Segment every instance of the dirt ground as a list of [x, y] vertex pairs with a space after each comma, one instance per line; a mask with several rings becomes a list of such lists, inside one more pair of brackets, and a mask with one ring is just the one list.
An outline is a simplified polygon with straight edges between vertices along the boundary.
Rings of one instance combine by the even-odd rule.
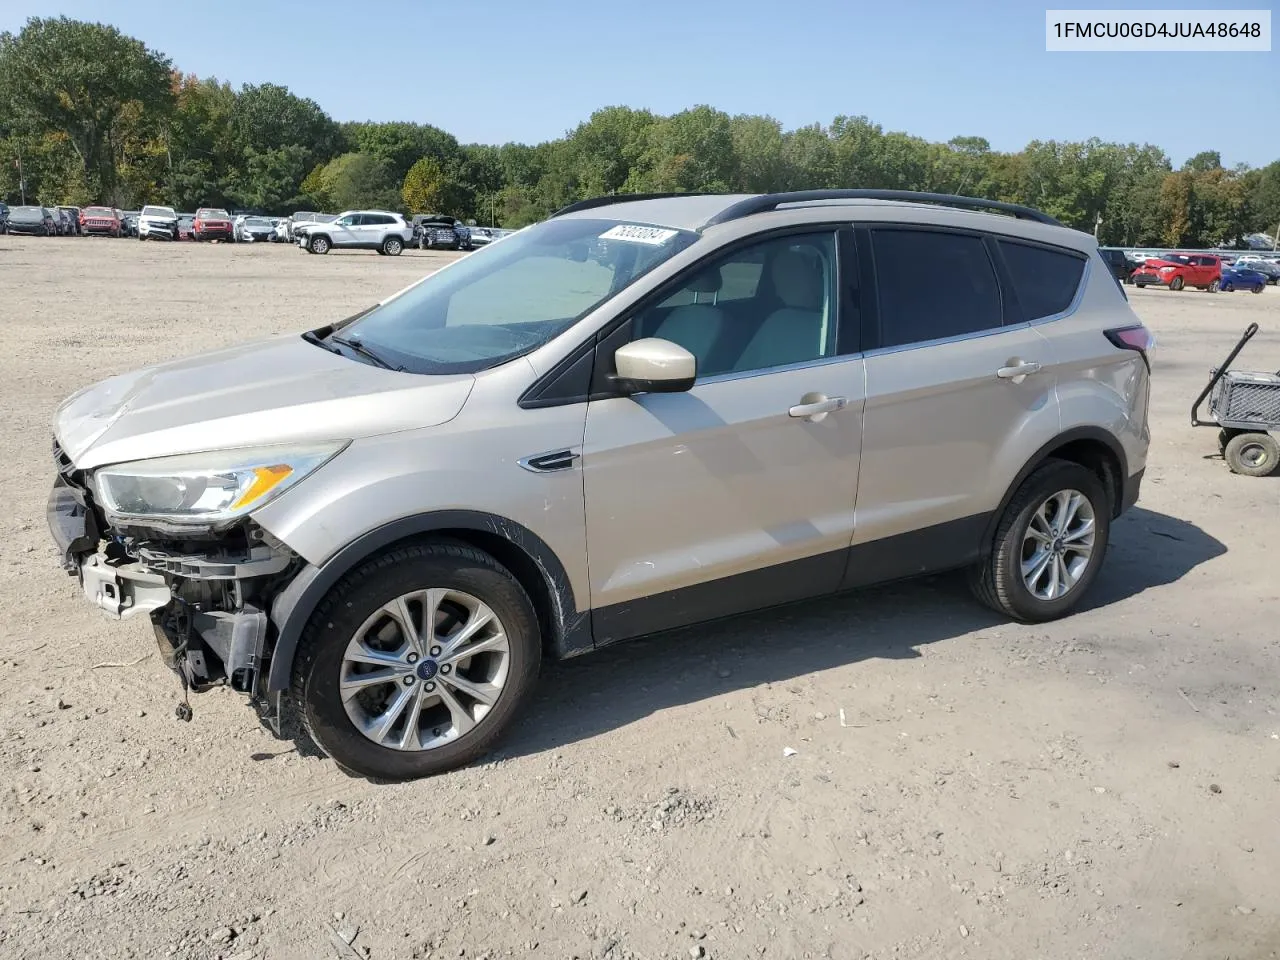
[[371, 304], [448, 259], [444, 254], [306, 256], [295, 248], [0, 237], [0, 493], [0, 929], [0, 956], [18, 958], [652, 958], [1260, 958], [1280, 953], [1280, 607], [1280, 480], [1231, 476], [1217, 453], [1215, 431], [1189, 428], [1190, 401], [1249, 321], [1263, 325], [1240, 366], [1280, 369], [1280, 288], [1255, 295], [1129, 290], [1136, 311], [1157, 332], [1150, 463], [1140, 505], [1115, 526], [1108, 561], [1083, 613], [1045, 627], [1010, 626], [975, 604], [954, 576], [900, 585], [643, 641], [547, 669], [534, 708], [488, 763], [425, 782], [385, 787], [346, 777], [328, 761], [272, 738], [237, 694], [220, 690], [194, 699], [194, 722], [176, 721], [177, 681], [160, 663], [147, 622], [112, 623], [89, 607], [54, 560], [45, 521], [52, 410], [67, 393], [111, 373], [271, 331], [300, 330]]

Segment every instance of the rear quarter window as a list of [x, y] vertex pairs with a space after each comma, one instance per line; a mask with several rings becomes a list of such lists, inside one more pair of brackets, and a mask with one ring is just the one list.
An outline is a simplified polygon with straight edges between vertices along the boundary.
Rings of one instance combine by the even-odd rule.
[[1025, 317], [1030, 320], [1040, 319], [1065, 312], [1074, 299], [1082, 278], [1086, 261], [1083, 257], [1067, 252], [1002, 239], [998, 241], [1012, 280], [1015, 292]]

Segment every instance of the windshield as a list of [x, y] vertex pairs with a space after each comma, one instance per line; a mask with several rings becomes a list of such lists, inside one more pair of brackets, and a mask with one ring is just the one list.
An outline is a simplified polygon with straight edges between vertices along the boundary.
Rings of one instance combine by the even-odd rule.
[[176, 212], [171, 208], [152, 206], [145, 206], [141, 212], [141, 216], [177, 218]]
[[225, 210], [215, 209], [203, 209], [197, 212], [196, 216], [202, 219], [226, 219], [230, 217]]
[[1167, 262], [1182, 264], [1190, 264], [1191, 260], [1189, 256], [1177, 254], [1162, 254], [1157, 259]]
[[502, 245], [485, 248], [449, 266], [343, 328], [343, 339], [355, 339], [396, 367], [423, 374], [468, 373], [490, 368], [536, 349], [574, 324], [596, 307], [696, 240], [697, 234], [680, 230], [624, 224], [611, 220], [568, 219], [547, 221], [520, 232]]
[[42, 219], [44, 215], [43, 208], [31, 206], [18, 206], [11, 209], [10, 214], [11, 218], [14, 217]]
[[90, 207], [85, 210], [86, 216], [105, 217], [113, 217], [114, 213], [112, 209], [103, 207]]
[[273, 225], [270, 222], [262, 218], [250, 217], [244, 220], [245, 225], [251, 226], [268, 227]]

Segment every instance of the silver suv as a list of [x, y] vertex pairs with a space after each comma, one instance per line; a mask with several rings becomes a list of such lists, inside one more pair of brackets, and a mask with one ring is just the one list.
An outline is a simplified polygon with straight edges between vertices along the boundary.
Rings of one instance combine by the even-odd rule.
[[57, 412], [54, 449], [58, 473], [47, 514], [65, 564], [91, 602], [115, 617], [150, 616], [164, 660], [193, 691], [224, 683], [250, 698], [278, 734], [284, 705], [294, 705], [314, 740], [347, 771], [382, 779], [408, 779], [451, 769], [483, 753], [526, 703], [543, 659], [571, 657], [628, 638], [889, 580], [963, 567], [981, 601], [1018, 622], [1050, 621], [1077, 607], [1101, 569], [1112, 521], [1137, 500], [1148, 448], [1149, 337], [1090, 238], [1028, 208], [949, 196], [859, 190], [760, 195], [615, 196], [577, 203], [341, 322], [120, 375], [74, 394]]
[[400, 214], [386, 211], [346, 211], [327, 223], [311, 223], [295, 226], [295, 238], [300, 247], [313, 254], [327, 254], [330, 249], [369, 249], [385, 255], [398, 256], [413, 237], [414, 230]]

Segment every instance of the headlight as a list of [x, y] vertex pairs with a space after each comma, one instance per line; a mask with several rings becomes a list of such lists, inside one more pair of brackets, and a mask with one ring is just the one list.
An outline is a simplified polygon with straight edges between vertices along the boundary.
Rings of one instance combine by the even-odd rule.
[[133, 462], [98, 469], [93, 477], [98, 499], [107, 511], [120, 516], [147, 519], [163, 518], [181, 522], [222, 522], [246, 515], [289, 488], [339, 452], [346, 443], [332, 443], [312, 446], [267, 447], [213, 452]]

